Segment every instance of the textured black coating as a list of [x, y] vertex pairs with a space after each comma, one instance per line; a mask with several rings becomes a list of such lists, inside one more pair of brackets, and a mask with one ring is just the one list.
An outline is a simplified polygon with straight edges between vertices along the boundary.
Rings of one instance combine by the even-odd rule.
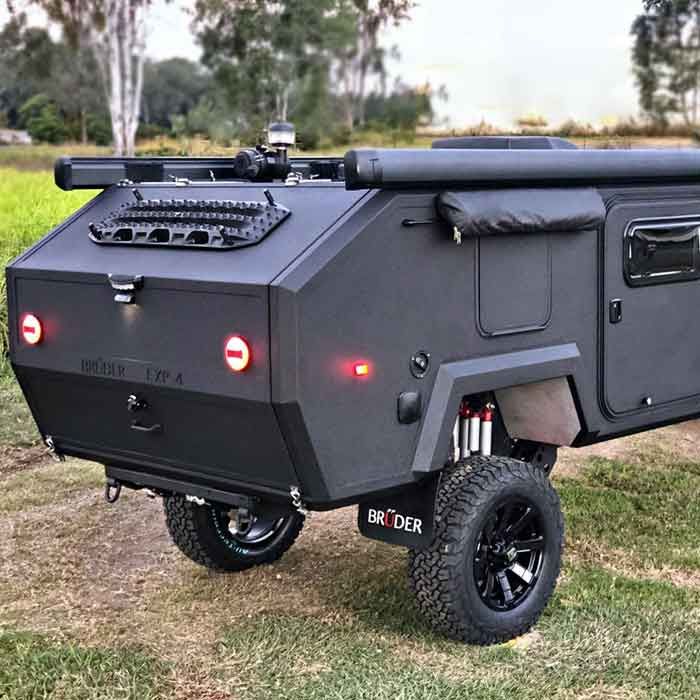
[[[580, 202], [571, 200], [571, 181], [491, 182], [472, 198], [475, 209], [508, 200], [513, 189], [548, 190], [545, 199], [531, 197], [542, 231], [524, 230], [520, 215], [496, 236], [465, 236], [461, 246], [454, 243], [452, 227], [436, 215], [435, 200], [443, 191], [464, 192], [471, 184], [348, 192], [342, 183], [305, 181], [293, 186], [267, 184], [274, 200], [294, 213], [258, 244], [226, 253], [202, 248], [197, 254], [164, 246], [95, 245], [88, 238], [89, 227], [134, 198], [131, 186], [112, 186], [9, 265], [7, 279], [11, 361], [40, 428], [63, 452], [109, 464], [143, 487], [170, 484], [175, 492], [195, 488], [288, 500], [291, 486], [299, 486], [310, 508], [326, 509], [363, 500], [418, 482], [425, 472], [440, 471], [449, 457], [452, 428], [462, 396], [566, 376], [579, 411], [580, 445], [697, 416], [700, 393], [695, 330], [700, 291], [698, 280], [630, 288], [624, 274], [625, 233], [635, 221], [697, 220], [700, 215], [700, 186], [693, 184], [697, 153], [459, 150], [397, 153], [373, 162], [373, 177], [394, 176], [396, 163], [418, 172], [435, 158], [443, 177], [445, 155], [490, 177], [555, 176], [600, 178], [590, 183], [606, 206], [605, 226], [577, 232]], [[187, 184], [162, 182], [137, 186], [144, 200], [266, 201], [263, 185], [209, 181]], [[243, 375], [231, 373], [224, 360], [223, 346], [232, 333], [244, 334], [251, 344], [253, 363]], [[35, 348], [21, 341], [20, 319], [30, 311], [45, 321], [46, 340]], [[158, 435], [132, 431], [127, 397], [135, 393], [150, 405], [139, 424], [164, 426]], [[398, 396], [419, 392], [423, 400], [422, 420], [402, 425], [397, 412]], [[110, 278], [143, 279], [130, 305], [117, 303]], [[411, 358], [421, 350], [430, 354], [430, 367], [423, 378], [411, 373]], [[622, 322], [609, 324], [609, 302], [621, 299]], [[358, 380], [351, 369], [358, 360], [371, 365], [370, 376]], [[71, 176], [90, 173], [72, 161]], [[110, 160], [96, 159], [97, 170], [113, 166]], [[188, 168], [190, 164], [171, 159], [173, 168]]]

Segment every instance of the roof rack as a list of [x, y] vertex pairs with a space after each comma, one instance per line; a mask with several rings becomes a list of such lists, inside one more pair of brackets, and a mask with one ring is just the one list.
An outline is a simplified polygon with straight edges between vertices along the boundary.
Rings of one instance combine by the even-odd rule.
[[[65, 191], [80, 189], [105, 189], [120, 182], [139, 183], [165, 183], [180, 179], [195, 181], [239, 180], [234, 170], [234, 157], [199, 158], [177, 157], [148, 158], [88, 157], [61, 157], [55, 162], [54, 175], [56, 186]], [[291, 172], [304, 179], [317, 179], [339, 181], [344, 180], [344, 164], [342, 158], [304, 157], [290, 158]]]

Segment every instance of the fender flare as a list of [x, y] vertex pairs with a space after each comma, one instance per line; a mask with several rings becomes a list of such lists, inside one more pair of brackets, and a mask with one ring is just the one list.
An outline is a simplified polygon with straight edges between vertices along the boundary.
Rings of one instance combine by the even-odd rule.
[[442, 364], [438, 372], [419, 435], [412, 467], [414, 473], [423, 474], [441, 470], [445, 464], [445, 457], [448, 453], [455, 419], [463, 396], [539, 382], [545, 380], [576, 376], [581, 366], [581, 354], [575, 342], [477, 358]]

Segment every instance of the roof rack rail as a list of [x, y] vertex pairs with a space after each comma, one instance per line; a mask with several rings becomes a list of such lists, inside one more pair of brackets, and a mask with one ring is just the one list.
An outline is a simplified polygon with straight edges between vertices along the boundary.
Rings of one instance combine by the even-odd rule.
[[[167, 182], [178, 179], [194, 181], [241, 180], [234, 169], [234, 157], [157, 157], [153, 158], [87, 157], [61, 157], [55, 162], [54, 175], [56, 186], [65, 191], [80, 189], [104, 189], [124, 181], [139, 183]], [[290, 158], [291, 172], [304, 179], [315, 179], [341, 181], [345, 178], [343, 158], [306, 157]]]

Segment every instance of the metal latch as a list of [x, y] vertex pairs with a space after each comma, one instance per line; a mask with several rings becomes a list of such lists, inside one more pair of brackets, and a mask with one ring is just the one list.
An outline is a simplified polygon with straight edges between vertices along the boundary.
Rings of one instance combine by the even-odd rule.
[[128, 276], [130, 275], [124, 275], [108, 274], [109, 282], [113, 290], [117, 292], [114, 297], [114, 302], [125, 304], [132, 304], [135, 300], [135, 292], [143, 287], [143, 283], [144, 279], [142, 275]]

